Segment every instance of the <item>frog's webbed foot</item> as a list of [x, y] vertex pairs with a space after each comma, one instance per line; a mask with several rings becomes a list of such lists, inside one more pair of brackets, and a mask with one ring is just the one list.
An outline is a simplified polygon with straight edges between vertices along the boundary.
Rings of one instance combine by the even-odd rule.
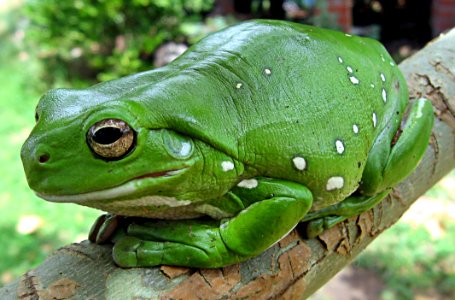
[[430, 138], [434, 117], [431, 103], [425, 99], [419, 99], [411, 105], [408, 116], [401, 133], [395, 142], [397, 127], [387, 126], [375, 141], [370, 151], [362, 177], [361, 184], [357, 193], [332, 206], [307, 214], [303, 220], [304, 222], [308, 221], [307, 228], [307, 235], [311, 238], [316, 236], [326, 229], [330, 228], [348, 218], [359, 214], [370, 209], [386, 197], [392, 188], [411, 173], [417, 166], [425, 151]]
[[128, 225], [125, 235], [116, 238], [113, 253], [115, 262], [122, 267], [139, 267], [153, 266], [161, 264], [194, 267], [212, 268], [224, 266], [244, 261], [259, 254], [274, 244], [294, 228], [311, 207], [312, 201], [311, 192], [305, 187], [299, 184], [280, 180], [262, 178], [254, 180], [254, 184], [248, 184], [245, 188], [237, 187], [231, 191], [231, 196], [244, 205], [243, 209], [233, 217], [220, 220], [205, 219], [158, 221], [151, 221]]
[[387, 190], [373, 196], [351, 196], [339, 203], [314, 212], [308, 213], [302, 221], [307, 222], [306, 227], [306, 233], [308, 238], [314, 238], [324, 231], [349, 218], [360, 214], [372, 208], [387, 196], [390, 190]]
[[163, 264], [170, 265], [206, 267], [213, 267], [235, 263], [241, 260], [242, 256], [236, 255], [227, 248], [221, 236], [219, 228], [219, 221], [209, 220], [197, 219], [191, 220], [152, 221], [141, 224], [132, 224], [128, 226], [127, 234], [116, 241], [113, 250], [113, 256], [116, 263], [122, 267], [151, 266]]
[[[202, 220], [163, 221], [140, 218], [125, 217], [111, 214], [104, 214], [99, 217], [92, 226], [89, 236], [89, 240], [98, 244], [114, 242], [113, 255], [114, 259], [118, 265], [126, 267], [143, 266], [152, 266], [160, 264], [181, 265], [189, 265], [193, 264], [202, 266], [215, 263], [228, 252], [220, 237], [218, 221]], [[234, 257], [228, 263], [233, 263], [237, 262]]]

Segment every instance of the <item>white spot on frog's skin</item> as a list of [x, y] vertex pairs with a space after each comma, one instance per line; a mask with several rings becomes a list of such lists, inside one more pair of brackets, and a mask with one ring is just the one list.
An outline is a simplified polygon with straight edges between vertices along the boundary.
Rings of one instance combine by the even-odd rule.
[[271, 73], [272, 73], [270, 69], [266, 68], [264, 71], [265, 74], [267, 75], [271, 75]]
[[386, 89], [382, 89], [382, 98], [385, 103], [387, 100], [387, 94], [385, 90]]
[[395, 63], [391, 61], [389, 64], [391, 65], [389, 66], [395, 66]]
[[349, 73], [352, 73], [353, 71], [353, 70], [350, 66], [346, 66], [348, 67], [346, 68]]
[[223, 161], [221, 164], [223, 171], [225, 171], [226, 172], [234, 169], [234, 164], [230, 161]]
[[338, 57], [338, 61], [341, 63], [343, 63], [343, 59], [340, 57]]
[[306, 166], [306, 160], [302, 157], [296, 157], [292, 160], [296, 169], [301, 170], [305, 170]]
[[344, 184], [344, 180], [343, 177], [337, 176], [335, 176], [328, 179], [326, 186], [327, 191], [336, 190], [334, 189], [339, 189], [343, 188]]
[[241, 181], [236, 185], [239, 187], [250, 189], [256, 188], [258, 186], [258, 182], [257, 180], [253, 178], [254, 179], [246, 179]]
[[377, 124], [377, 117], [376, 113], [373, 112], [372, 116], [373, 126], [375, 128]]
[[385, 76], [382, 72], [380, 75], [382, 81], [385, 82], [386, 80]]
[[376, 86], [374, 84], [370, 84], [371, 88], [374, 88]]
[[239, 89], [244, 85], [241, 83], [237, 83], [236, 86], [237, 89]]
[[381, 59], [384, 63], [385, 61], [385, 57], [384, 59], [383, 55], [381, 55]]
[[353, 128], [353, 132], [356, 134], [359, 132], [359, 128], [355, 123], [352, 128]]
[[336, 140], [335, 145], [336, 145], [336, 149], [339, 154], [342, 154], [344, 151], [345, 150], [343, 142], [339, 140]]
[[352, 35], [345, 33], [345, 36], [350, 37], [352, 37]]
[[355, 84], [359, 84], [359, 80], [355, 77], [354, 76], [350, 76], [349, 78], [352, 83]]

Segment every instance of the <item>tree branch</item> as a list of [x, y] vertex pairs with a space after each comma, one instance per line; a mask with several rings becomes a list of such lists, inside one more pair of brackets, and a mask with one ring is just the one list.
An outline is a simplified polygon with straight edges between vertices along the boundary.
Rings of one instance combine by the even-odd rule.
[[288, 299], [304, 298], [309, 296], [349, 263], [378, 235], [397, 221], [400, 217], [415, 200], [455, 166], [455, 28], [443, 37], [432, 42], [428, 46], [400, 65], [408, 83], [411, 98], [426, 97], [432, 101], [436, 109], [436, 117], [431, 142], [421, 163], [413, 174], [393, 190], [392, 194], [372, 210], [352, 218], [325, 232], [317, 238], [305, 241], [299, 234], [299, 228], [260, 256], [241, 264], [219, 269], [191, 269], [162, 266], [154, 268], [121, 269], [114, 265], [111, 258], [111, 248], [84, 242], [63, 247], [47, 258], [44, 263], [0, 290], [0, 299], [179, 299], [235, 299], [244, 298], [267, 299], [271, 298]]

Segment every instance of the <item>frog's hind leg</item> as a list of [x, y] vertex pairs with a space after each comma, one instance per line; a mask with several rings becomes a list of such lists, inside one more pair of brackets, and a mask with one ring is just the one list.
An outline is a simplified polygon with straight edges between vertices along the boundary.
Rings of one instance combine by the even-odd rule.
[[370, 209], [387, 196], [393, 186], [394, 186], [410, 174], [415, 168], [422, 157], [428, 144], [434, 119], [432, 106], [430, 102], [425, 99], [419, 99], [412, 105], [406, 122], [402, 132], [397, 141], [393, 145], [393, 140], [397, 129], [392, 126], [386, 128], [376, 140], [369, 154], [358, 192], [339, 203], [311, 213], [307, 214], [302, 221], [307, 223], [307, 235], [311, 238], [317, 236], [324, 230], [332, 227], [348, 218], [359, 214]]

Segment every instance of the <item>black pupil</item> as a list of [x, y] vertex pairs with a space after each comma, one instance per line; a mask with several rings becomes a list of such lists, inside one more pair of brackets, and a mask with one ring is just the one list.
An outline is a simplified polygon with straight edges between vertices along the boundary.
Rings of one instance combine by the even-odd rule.
[[120, 138], [123, 136], [123, 132], [121, 129], [113, 127], [106, 127], [100, 129], [93, 134], [93, 139], [96, 143], [106, 145], [111, 144], [115, 142]]

